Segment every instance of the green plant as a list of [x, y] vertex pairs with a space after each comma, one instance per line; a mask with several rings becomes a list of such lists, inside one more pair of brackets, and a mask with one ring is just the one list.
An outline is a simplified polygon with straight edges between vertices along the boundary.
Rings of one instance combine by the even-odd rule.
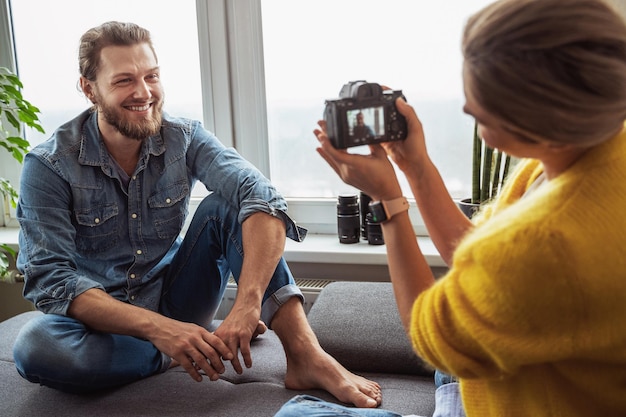
[[490, 147], [485, 144], [478, 134], [477, 122], [474, 126], [473, 145], [472, 176], [472, 190], [471, 203], [480, 205], [495, 197], [502, 187], [502, 185], [508, 174], [511, 164], [511, 156]]
[[[33, 128], [42, 133], [45, 133], [37, 115], [41, 111], [23, 98], [21, 91], [23, 86], [17, 75], [6, 68], [0, 66], [0, 147], [10, 153], [14, 159], [21, 163], [30, 146], [29, 141], [23, 137], [23, 125]], [[14, 208], [17, 204], [18, 194], [9, 181], [4, 178], [0, 177], [0, 191], [4, 201], [8, 200]], [[15, 257], [15, 251], [9, 246], [5, 244], [0, 244], [0, 278], [5, 276], [8, 272], [9, 264], [7, 253]]]

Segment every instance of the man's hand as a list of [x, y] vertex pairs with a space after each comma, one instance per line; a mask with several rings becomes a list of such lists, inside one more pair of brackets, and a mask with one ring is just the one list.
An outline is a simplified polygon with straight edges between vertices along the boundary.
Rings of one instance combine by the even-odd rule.
[[260, 309], [247, 306], [239, 307], [236, 303], [231, 311], [218, 328], [215, 333], [228, 347], [234, 354], [234, 356], [231, 361], [234, 370], [239, 374], [243, 373], [243, 368], [241, 364], [237, 353], [240, 351], [246, 368], [252, 367], [251, 347], [251, 340], [260, 334], [265, 332], [266, 328], [265, 324], [259, 320]]
[[148, 340], [160, 351], [169, 356], [186, 370], [194, 380], [199, 381], [203, 380], [198, 370], [203, 370], [211, 380], [216, 380], [226, 370], [221, 359], [231, 361], [235, 355], [220, 338], [198, 325], [178, 321], [149, 310], [128, 304], [115, 299], [100, 289], [89, 289], [73, 300], [68, 311], [68, 315], [81, 321], [93, 329], [103, 332], [129, 335]]
[[222, 360], [232, 361], [236, 356], [230, 348], [216, 335], [197, 325], [164, 318], [157, 335], [153, 336], [150, 340], [160, 351], [168, 355], [185, 369], [194, 380], [199, 381], [203, 380], [198, 370], [203, 370], [212, 381], [219, 379], [219, 375], [226, 371]]
[[231, 361], [234, 369], [239, 375], [244, 371], [239, 359], [238, 352], [241, 352], [246, 368], [252, 367], [252, 360], [250, 350], [250, 343], [253, 338], [266, 330], [266, 326], [260, 320], [262, 299], [284, 250], [285, 240], [285, 224], [280, 218], [261, 212], [256, 212], [248, 217], [242, 224], [242, 236], [244, 255], [242, 267], [238, 282], [237, 296], [231, 311], [214, 333], [227, 345], [234, 355]]

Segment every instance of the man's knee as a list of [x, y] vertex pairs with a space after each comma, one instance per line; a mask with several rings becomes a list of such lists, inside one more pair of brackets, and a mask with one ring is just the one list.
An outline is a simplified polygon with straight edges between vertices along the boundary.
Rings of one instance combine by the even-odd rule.
[[238, 213], [238, 209], [232, 206], [229, 201], [216, 194], [210, 194], [203, 199], [195, 210], [194, 217], [209, 217], [230, 218], [234, 216], [236, 220]]
[[61, 339], [55, 335], [58, 329], [58, 321], [65, 321], [65, 317], [52, 314], [45, 314], [32, 319], [24, 325], [18, 334], [13, 347], [13, 354], [16, 366], [20, 374], [29, 380], [33, 380], [34, 375], [38, 375], [45, 371], [56, 363], [65, 363], [63, 352], [69, 352], [69, 349], [64, 349], [61, 345]]

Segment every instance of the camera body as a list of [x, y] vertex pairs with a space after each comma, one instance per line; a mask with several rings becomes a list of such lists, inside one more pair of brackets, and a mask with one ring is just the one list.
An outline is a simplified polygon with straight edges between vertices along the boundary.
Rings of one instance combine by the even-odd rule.
[[335, 148], [344, 149], [356, 146], [401, 140], [406, 139], [408, 131], [406, 120], [397, 110], [395, 102], [398, 97], [405, 99], [401, 90], [385, 90], [378, 84], [361, 80], [347, 83], [342, 88], [338, 99], [326, 100], [324, 113], [327, 135]]

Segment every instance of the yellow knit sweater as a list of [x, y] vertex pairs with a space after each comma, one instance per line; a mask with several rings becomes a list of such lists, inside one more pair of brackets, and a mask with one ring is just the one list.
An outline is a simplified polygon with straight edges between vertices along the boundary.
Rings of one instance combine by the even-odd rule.
[[463, 401], [468, 417], [507, 416], [626, 416], [626, 128], [619, 136], [593, 149], [566, 171], [523, 198], [524, 192], [541, 171], [540, 163], [532, 160], [521, 162], [499, 199], [483, 213], [478, 226], [458, 245], [449, 273], [416, 300], [412, 313], [411, 338], [416, 352], [439, 369], [460, 377]]

